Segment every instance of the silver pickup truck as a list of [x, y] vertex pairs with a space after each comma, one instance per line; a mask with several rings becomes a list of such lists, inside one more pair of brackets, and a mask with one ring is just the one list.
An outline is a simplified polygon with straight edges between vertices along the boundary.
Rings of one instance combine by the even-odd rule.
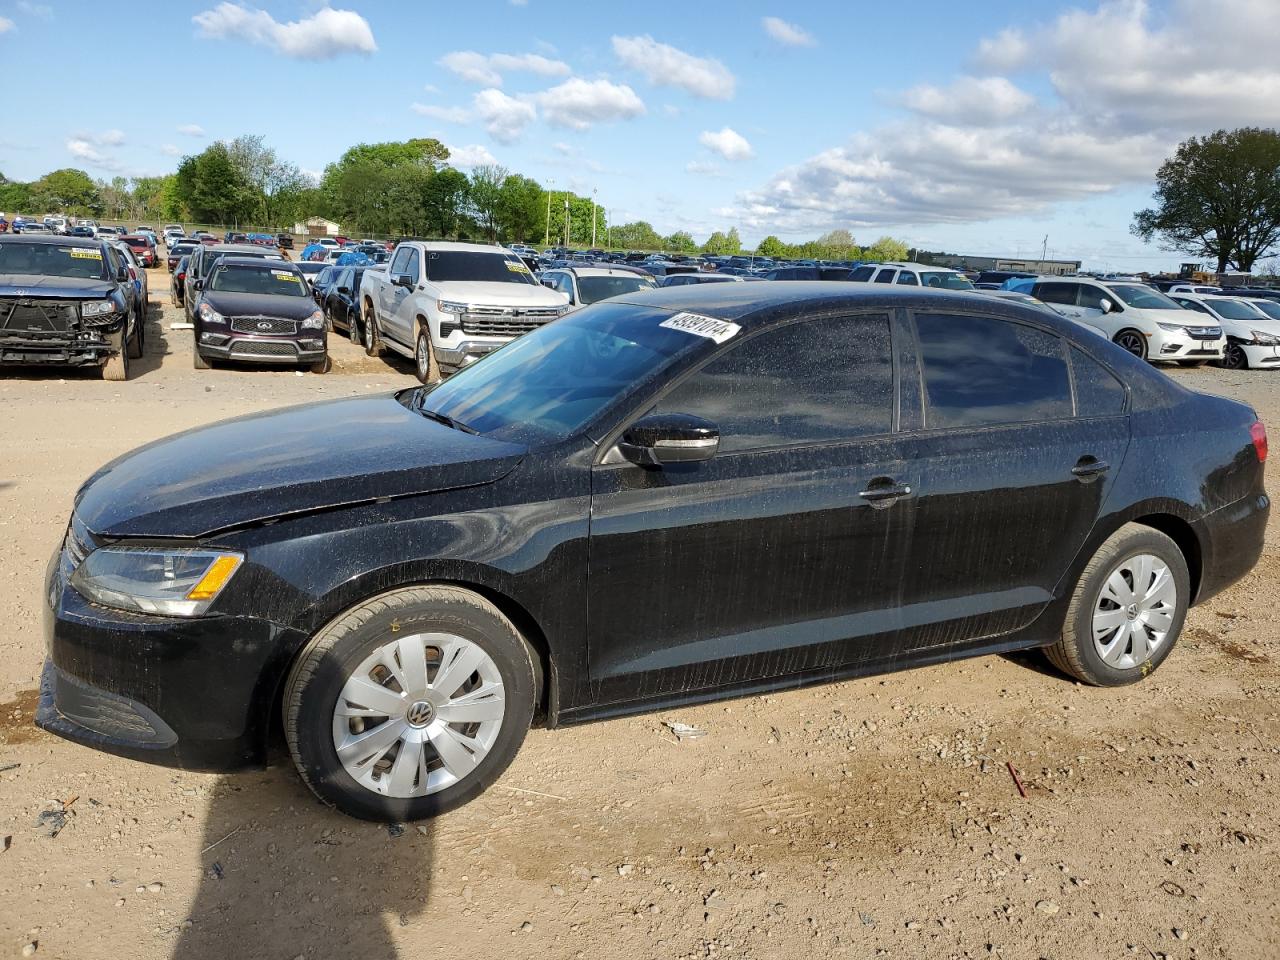
[[416, 374], [423, 383], [433, 383], [511, 340], [557, 318], [570, 309], [567, 296], [541, 286], [521, 259], [501, 246], [460, 243], [406, 241], [398, 244], [386, 269], [366, 270], [360, 283], [359, 298], [366, 351], [374, 357], [387, 348], [415, 360]]

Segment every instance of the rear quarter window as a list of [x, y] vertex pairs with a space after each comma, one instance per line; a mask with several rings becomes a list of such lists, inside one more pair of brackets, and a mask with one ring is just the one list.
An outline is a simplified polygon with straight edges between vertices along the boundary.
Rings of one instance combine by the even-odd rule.
[[1109, 370], [1073, 345], [1070, 350], [1071, 363], [1075, 386], [1077, 416], [1084, 417], [1114, 416], [1124, 412], [1126, 397], [1125, 387]]

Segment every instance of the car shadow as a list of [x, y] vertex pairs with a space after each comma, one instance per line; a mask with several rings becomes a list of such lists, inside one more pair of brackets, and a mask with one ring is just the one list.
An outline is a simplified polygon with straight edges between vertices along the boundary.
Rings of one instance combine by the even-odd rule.
[[164, 309], [160, 301], [150, 299], [145, 318], [143, 356], [130, 362], [130, 379], [158, 370], [168, 352], [169, 344], [166, 334], [166, 328], [163, 322]]
[[354, 820], [320, 804], [287, 765], [262, 771], [220, 776], [212, 792], [201, 841], [199, 886], [173, 951], [171, 960], [221, 960], [239, 953], [272, 958], [327, 957], [349, 954], [386, 960], [397, 958], [393, 928], [407, 925], [426, 911], [430, 887], [433, 841], [430, 824], [383, 825]]

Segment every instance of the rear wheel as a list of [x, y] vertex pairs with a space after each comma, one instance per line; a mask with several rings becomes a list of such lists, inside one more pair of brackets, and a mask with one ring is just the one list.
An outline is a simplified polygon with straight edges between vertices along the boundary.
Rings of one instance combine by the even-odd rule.
[[137, 359], [142, 357], [144, 350], [143, 335], [143, 319], [140, 310], [139, 313], [135, 318], [135, 323], [133, 333], [128, 339], [128, 351], [130, 359]]
[[348, 330], [350, 341], [354, 344], [358, 344], [362, 343], [362, 326], [358, 308], [354, 307], [348, 312]]
[[1116, 686], [1136, 682], [1155, 670], [1168, 656], [1181, 630], [1192, 594], [1187, 563], [1177, 544], [1165, 534], [1143, 525], [1130, 523], [1121, 528], [1101, 546], [1078, 580], [1059, 640], [1045, 651], [1056, 667], [1084, 682], [1102, 686]]
[[1139, 331], [1132, 329], [1125, 329], [1117, 333], [1113, 339], [1116, 344], [1140, 359], [1147, 359], [1147, 344], [1146, 339]]
[[401, 589], [360, 604], [320, 631], [302, 652], [288, 676], [283, 703], [286, 738], [301, 777], [319, 798], [350, 815], [376, 821], [406, 821], [434, 816], [473, 799], [497, 779], [514, 758], [532, 721], [535, 702], [535, 665], [532, 652], [510, 621], [488, 601], [459, 587], [435, 586]]

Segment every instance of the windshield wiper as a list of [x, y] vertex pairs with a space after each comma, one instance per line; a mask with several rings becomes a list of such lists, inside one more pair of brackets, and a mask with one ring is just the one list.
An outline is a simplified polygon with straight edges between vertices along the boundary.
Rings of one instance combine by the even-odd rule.
[[471, 435], [478, 435], [478, 431], [445, 414], [419, 406], [418, 411], [421, 415], [452, 428]]

